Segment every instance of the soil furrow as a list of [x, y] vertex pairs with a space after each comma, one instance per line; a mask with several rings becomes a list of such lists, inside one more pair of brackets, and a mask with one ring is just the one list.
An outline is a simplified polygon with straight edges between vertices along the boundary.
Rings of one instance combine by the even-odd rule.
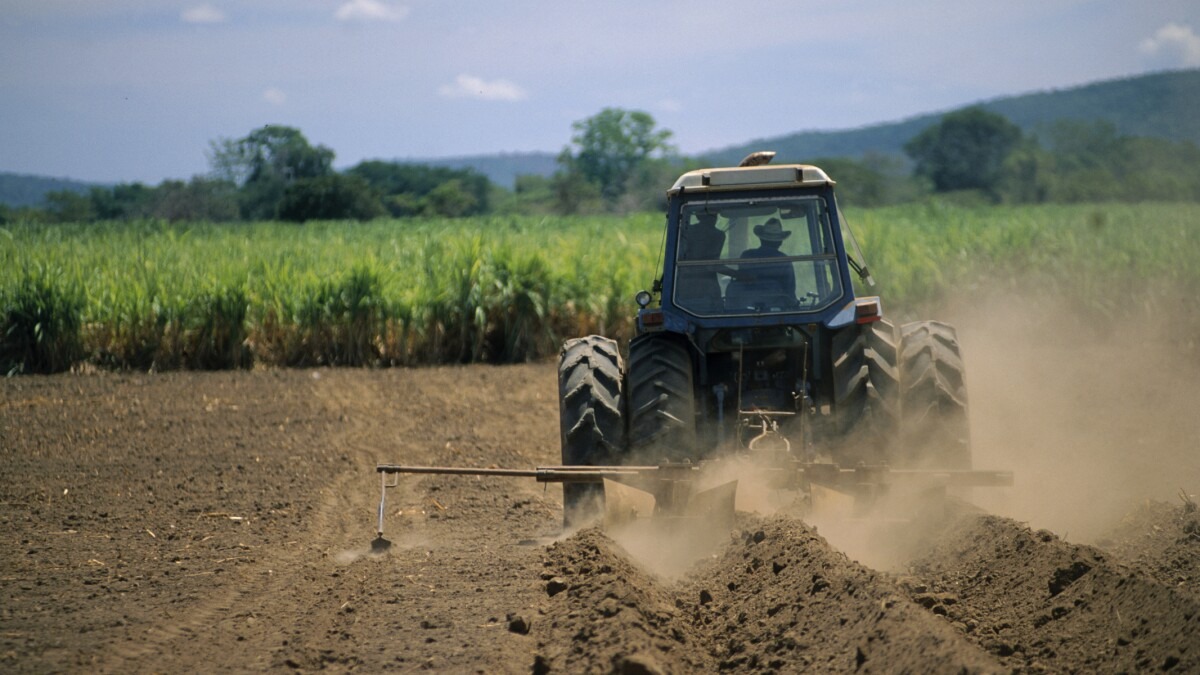
[[690, 538], [610, 536], [592, 529], [561, 538], [561, 490], [521, 478], [407, 477], [388, 496], [386, 554], [368, 555], [379, 491], [375, 462], [527, 468], [559, 462], [554, 368], [543, 364], [516, 367], [66, 375], [0, 380], [0, 668], [6, 672], [364, 671], [537, 672], [983, 672], [1200, 670], [1200, 526], [1190, 506], [1151, 504], [1133, 513], [1091, 549], [997, 516], [965, 517], [944, 527], [867, 531], [863, 556], [832, 526], [817, 530], [796, 519], [740, 516], [736, 535], [695, 556]]
[[1092, 547], [1069, 544], [1046, 530], [1035, 531], [1014, 521], [993, 516], [968, 517], [939, 536], [925, 555], [911, 565], [912, 578], [905, 581], [913, 599], [942, 614], [978, 644], [1001, 659], [1005, 665], [1021, 672], [1080, 670], [1091, 672], [1124, 672], [1154, 670], [1190, 672], [1200, 668], [1200, 606], [1196, 601], [1113, 559], [1111, 555]]

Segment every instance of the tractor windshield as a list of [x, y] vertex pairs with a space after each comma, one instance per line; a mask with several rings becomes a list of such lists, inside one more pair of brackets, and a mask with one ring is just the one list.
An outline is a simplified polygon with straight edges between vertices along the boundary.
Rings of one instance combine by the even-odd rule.
[[836, 250], [825, 200], [818, 197], [791, 197], [770, 199], [695, 202], [683, 206], [676, 256], [673, 301], [676, 306], [700, 316], [801, 312], [817, 311], [827, 307], [842, 295]]

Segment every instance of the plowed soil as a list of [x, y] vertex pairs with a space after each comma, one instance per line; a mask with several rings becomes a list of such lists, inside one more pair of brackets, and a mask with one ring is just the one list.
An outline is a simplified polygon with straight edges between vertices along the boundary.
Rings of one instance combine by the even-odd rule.
[[[560, 490], [529, 479], [408, 476], [389, 494], [386, 537], [394, 544], [381, 554], [370, 551], [379, 496], [376, 462], [525, 468], [558, 463], [556, 382], [553, 364], [415, 370], [287, 370], [236, 373], [100, 374], [18, 378], [0, 381], [0, 670], [7, 672], [377, 671], [669, 673], [668, 672], [1200, 672], [1200, 516], [1178, 492], [1200, 488], [1195, 400], [1157, 399], [1139, 422], [1114, 418], [1132, 391], [1154, 390], [1116, 360], [1112, 369], [1082, 369], [1069, 384], [1059, 371], [1039, 375], [1036, 361], [972, 361], [972, 343], [980, 348], [1003, 334], [965, 332], [980, 466], [1015, 470], [1019, 484], [981, 510], [954, 503], [942, 519], [890, 526], [886, 536], [782, 515], [739, 514], [736, 529], [670, 570], [646, 559], [646, 541], [623, 540], [594, 528], [563, 534]], [[1041, 445], [1035, 426], [1052, 413], [1088, 447], [1062, 445], [1062, 428]], [[1196, 364], [1139, 365], [1155, 375], [1195, 383]], [[1090, 465], [1060, 471], [1061, 458], [1091, 453]], [[1061, 398], [1053, 412], [1028, 391], [1046, 391]], [[1121, 404], [1109, 409], [1105, 388], [1113, 380]], [[667, 535], [649, 549], [676, 546]]]

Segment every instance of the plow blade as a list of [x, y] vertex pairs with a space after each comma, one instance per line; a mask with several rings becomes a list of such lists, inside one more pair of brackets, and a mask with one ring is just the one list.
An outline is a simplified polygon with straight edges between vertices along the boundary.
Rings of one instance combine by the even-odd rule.
[[901, 520], [936, 515], [944, 510], [948, 492], [962, 495], [964, 489], [976, 487], [1004, 487], [1013, 485], [1013, 474], [1007, 471], [894, 469], [869, 466], [848, 469], [836, 468], [831, 465], [811, 465], [800, 472], [800, 487], [808, 491], [810, 514], [824, 518], [845, 519], [866, 517]]
[[633, 487], [611, 479], [603, 478], [605, 511], [604, 516], [604, 525], [606, 529], [615, 529], [629, 524], [641, 518], [648, 518], [654, 514], [657, 500], [652, 493]]
[[[613, 528], [628, 524], [636, 520], [653, 517], [695, 520], [718, 527], [732, 526], [737, 492], [737, 481], [731, 481], [708, 489], [692, 492], [690, 483], [665, 485], [647, 485], [650, 489], [660, 488], [654, 492], [629, 485], [621, 481], [604, 478], [603, 482], [605, 497], [604, 523], [606, 528]], [[664, 492], [663, 487], [671, 488], [669, 493]]]
[[699, 518], [719, 529], [726, 530], [733, 526], [738, 481], [734, 480], [711, 488], [694, 493], [689, 501], [685, 516]]
[[811, 483], [809, 492], [812, 514], [837, 519], [847, 519], [855, 516], [859, 509], [860, 501], [852, 494], [816, 483]]

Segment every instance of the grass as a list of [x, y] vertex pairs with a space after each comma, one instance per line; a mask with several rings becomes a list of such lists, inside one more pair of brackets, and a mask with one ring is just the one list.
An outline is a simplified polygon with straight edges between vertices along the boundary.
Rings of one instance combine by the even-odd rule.
[[[104, 367], [154, 370], [243, 368], [253, 365], [396, 365], [521, 361], [555, 354], [563, 338], [592, 332], [627, 338], [632, 330], [634, 292], [651, 285], [661, 253], [663, 217], [651, 214], [632, 217], [420, 219], [351, 223], [169, 224], [158, 222], [10, 226], [0, 232], [0, 361], [3, 372], [55, 372], [85, 361]], [[903, 318], [931, 315], [951, 294], [1017, 291], [1066, 299], [1102, 320], [1176, 311], [1199, 317], [1200, 204], [963, 207], [932, 203], [847, 211], [879, 285], [859, 291], [883, 295], [888, 312]]]

